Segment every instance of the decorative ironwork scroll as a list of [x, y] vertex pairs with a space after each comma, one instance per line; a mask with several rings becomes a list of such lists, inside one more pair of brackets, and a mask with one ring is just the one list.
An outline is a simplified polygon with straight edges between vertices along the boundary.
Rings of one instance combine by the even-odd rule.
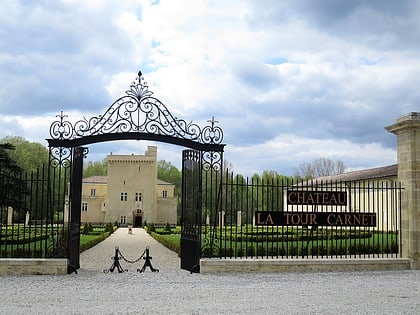
[[219, 123], [213, 118], [207, 122], [211, 124], [202, 128], [196, 124], [180, 119], [173, 116], [162, 102], [153, 96], [153, 92], [149, 90], [147, 83], [145, 82], [141, 72], [139, 72], [138, 76], [127, 91], [125, 95], [116, 100], [104, 114], [81, 120], [73, 124], [67, 120], [68, 116], [62, 113], [57, 116], [60, 119], [56, 121], [50, 126], [50, 134], [53, 139], [73, 139], [83, 137], [115, 133], [143, 133], [170, 136], [182, 139], [194, 141], [205, 144], [220, 144], [223, 139], [223, 132], [221, 128], [215, 124]]
[[[139, 139], [154, 140], [173, 143], [189, 147], [194, 144], [198, 150], [201, 144], [201, 150], [218, 152], [223, 151], [223, 132], [214, 117], [209, 121], [209, 125], [202, 127], [194, 123], [174, 117], [163, 103], [154, 97], [143, 77], [140, 70], [138, 76], [132, 83], [127, 91], [109, 107], [103, 115], [86, 118], [73, 123], [68, 120], [68, 116], [61, 112], [57, 120], [50, 125], [50, 147], [56, 148], [50, 151], [58, 164], [70, 154], [66, 148], [80, 146], [90, 143], [121, 139]], [[209, 157], [211, 166], [215, 157]]]

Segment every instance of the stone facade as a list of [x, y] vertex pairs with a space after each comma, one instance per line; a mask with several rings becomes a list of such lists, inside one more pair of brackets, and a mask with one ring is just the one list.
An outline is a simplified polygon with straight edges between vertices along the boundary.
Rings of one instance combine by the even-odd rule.
[[83, 179], [82, 198], [82, 214], [81, 219], [82, 223], [87, 222], [104, 223], [117, 221], [121, 225], [142, 226], [145, 222], [159, 224], [176, 224], [177, 218], [177, 203], [174, 194], [174, 185], [157, 179], [157, 147], [149, 146], [144, 155], [117, 155], [111, 154], [107, 156], [108, 176], [95, 176]]

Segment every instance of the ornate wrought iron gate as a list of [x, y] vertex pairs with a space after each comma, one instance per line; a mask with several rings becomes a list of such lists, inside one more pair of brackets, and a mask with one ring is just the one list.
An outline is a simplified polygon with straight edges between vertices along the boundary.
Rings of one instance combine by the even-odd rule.
[[201, 246], [201, 225], [202, 203], [202, 169], [201, 152], [194, 150], [184, 150], [183, 153], [182, 174], [181, 225], [181, 268], [194, 272], [199, 272], [199, 266]]
[[181, 268], [193, 271], [198, 271], [201, 248], [200, 232], [201, 228], [202, 181], [201, 180], [202, 172], [220, 170], [222, 163], [222, 152], [224, 151], [223, 132], [214, 119], [208, 120], [209, 125], [201, 127], [196, 124], [174, 117], [162, 102], [153, 96], [142, 76], [141, 71], [124, 96], [118, 99], [101, 115], [78, 121], [74, 123], [67, 120], [67, 116], [62, 113], [58, 115], [59, 119], [51, 124], [50, 129], [51, 139], [48, 139], [50, 150], [50, 166], [58, 168], [67, 168], [71, 165], [70, 191], [69, 196], [69, 215], [67, 251], [69, 260], [69, 272], [79, 269], [79, 245], [82, 175], [83, 166], [82, 160], [87, 149], [82, 146], [94, 143], [121, 140], [148, 140], [169, 143], [193, 149], [184, 151], [183, 160], [183, 170], [185, 170], [183, 188], [182, 215], [182, 240], [183, 252], [181, 262]]

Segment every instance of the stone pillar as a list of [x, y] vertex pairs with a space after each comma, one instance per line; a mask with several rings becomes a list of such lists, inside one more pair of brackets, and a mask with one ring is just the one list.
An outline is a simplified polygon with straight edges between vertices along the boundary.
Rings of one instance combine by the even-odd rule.
[[220, 227], [224, 227], [225, 211], [219, 211], [219, 225]]
[[7, 207], [7, 225], [12, 225], [13, 223], [13, 208], [11, 207]]
[[237, 214], [237, 225], [239, 228], [242, 224], [242, 211], [238, 211]]
[[29, 225], [30, 218], [30, 214], [29, 211], [27, 211], [25, 217], [25, 225]]
[[64, 208], [64, 214], [63, 212], [64, 218], [64, 224], [67, 224], [69, 221], [69, 201], [67, 196], [66, 198]]
[[384, 128], [389, 132], [394, 133], [397, 137], [398, 161], [398, 179], [401, 183], [404, 189], [402, 193], [401, 208], [401, 241], [402, 245], [401, 252], [402, 258], [407, 258], [411, 259], [411, 269], [420, 269], [420, 112], [412, 112], [397, 119], [395, 123]]

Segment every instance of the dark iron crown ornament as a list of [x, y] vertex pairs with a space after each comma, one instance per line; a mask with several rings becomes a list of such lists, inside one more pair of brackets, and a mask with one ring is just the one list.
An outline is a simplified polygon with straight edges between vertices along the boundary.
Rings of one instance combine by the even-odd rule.
[[[184, 145], [190, 141], [202, 144], [221, 145], [223, 138], [223, 130], [217, 125], [218, 121], [213, 118], [207, 122], [210, 124], [201, 128], [197, 124], [174, 117], [163, 103], [153, 96], [153, 92], [149, 90], [147, 83], [145, 81], [140, 70], [138, 76], [131, 84], [130, 89], [125, 92], [125, 95], [116, 100], [107, 110], [103, 115], [95, 116], [88, 119], [85, 118], [72, 124], [62, 112], [56, 117], [60, 118], [50, 126], [51, 144], [58, 142], [53, 140], [69, 140], [64, 144], [69, 147], [102, 141], [107, 141], [100, 135], [111, 134], [131, 134], [131, 138], [136, 139], [135, 133], [139, 135], [138, 139], [165, 141], [177, 144]], [[178, 144], [176, 140], [168, 140], [167, 137], [180, 140]], [[90, 140], [80, 141], [75, 141], [81, 138], [85, 138]], [[155, 135], [159, 137], [153, 139], [149, 135]], [[147, 134], [149, 137], [139, 137]]]

